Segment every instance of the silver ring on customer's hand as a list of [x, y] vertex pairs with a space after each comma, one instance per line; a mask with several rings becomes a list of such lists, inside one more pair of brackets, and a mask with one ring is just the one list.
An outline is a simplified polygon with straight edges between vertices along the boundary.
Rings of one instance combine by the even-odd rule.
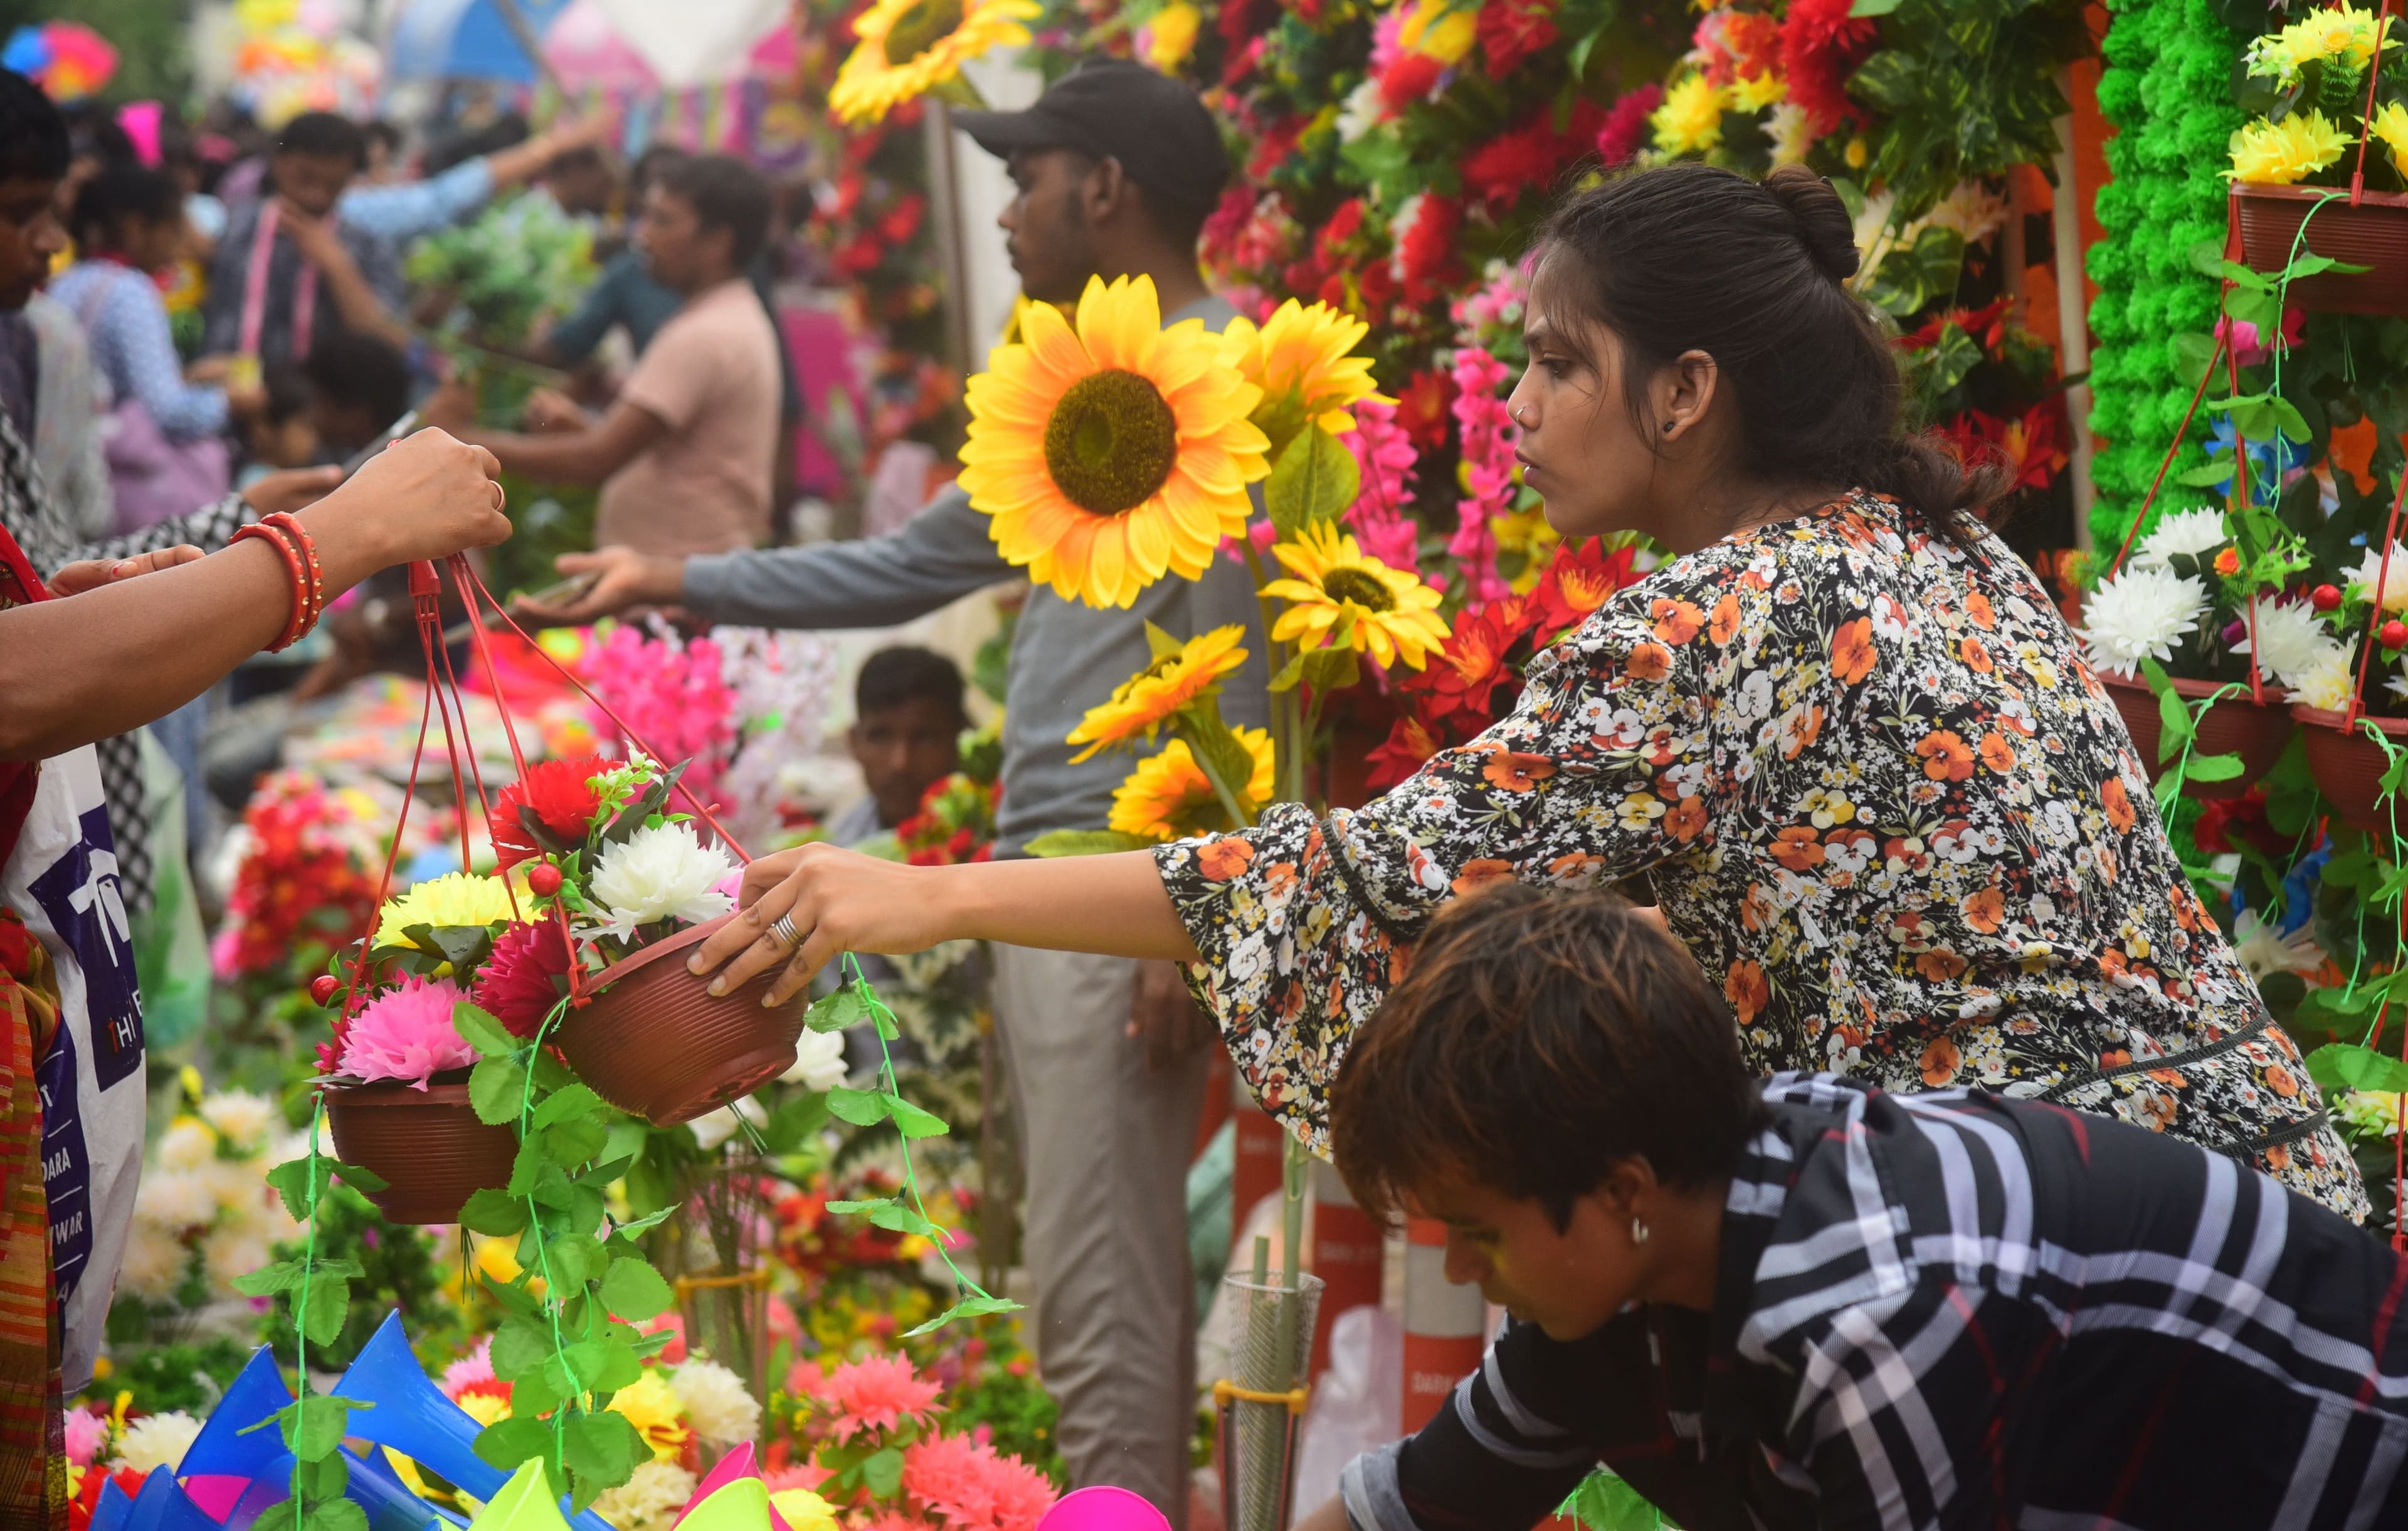
[[493, 492], [493, 508], [497, 514], [506, 510], [507, 495], [503, 485], [497, 480], [489, 480], [489, 486]]
[[799, 948], [803, 940], [792, 922], [790, 913], [781, 915], [772, 923], [771, 932], [790, 952]]

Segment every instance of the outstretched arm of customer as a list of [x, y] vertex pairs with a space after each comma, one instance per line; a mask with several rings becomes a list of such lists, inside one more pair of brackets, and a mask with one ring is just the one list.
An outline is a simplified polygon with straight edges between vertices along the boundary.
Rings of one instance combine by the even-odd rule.
[[475, 429], [463, 421], [452, 427], [450, 415], [436, 418], [462, 438], [493, 451], [505, 471], [547, 482], [600, 484], [668, 434], [669, 426], [658, 416], [638, 405], [622, 400], [597, 425], [535, 435]]

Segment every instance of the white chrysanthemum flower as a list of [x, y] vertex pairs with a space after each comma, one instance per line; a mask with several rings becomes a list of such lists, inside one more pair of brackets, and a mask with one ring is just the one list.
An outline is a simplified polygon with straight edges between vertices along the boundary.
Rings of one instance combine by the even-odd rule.
[[209, 1180], [196, 1171], [164, 1171], [143, 1177], [137, 1192], [137, 1210], [161, 1227], [172, 1229], [195, 1228], [213, 1223], [220, 1207]]
[[2141, 541], [2130, 563], [2136, 567], [2169, 568], [2171, 557], [2181, 555], [2203, 564], [2207, 555], [2229, 540], [2225, 513], [2213, 508], [2172, 512], [2162, 516], [2155, 528]]
[[120, 1436], [117, 1454], [109, 1464], [111, 1469], [124, 1468], [145, 1475], [161, 1467], [176, 1469], [201, 1429], [201, 1422], [187, 1412], [178, 1410], [149, 1415], [130, 1423]]
[[222, 1135], [235, 1152], [249, 1155], [264, 1143], [268, 1134], [281, 1125], [282, 1119], [274, 1103], [263, 1095], [245, 1091], [235, 1090], [216, 1093], [202, 1099], [198, 1108], [200, 1117]]
[[2083, 636], [2096, 667], [2128, 678], [2135, 674], [2144, 657], [2165, 662], [2181, 637], [2196, 630], [2208, 609], [2208, 595], [2202, 581], [2160, 568], [2126, 567], [2120, 574], [2100, 583], [2085, 603]]
[[208, 1191], [218, 1209], [249, 1219], [274, 1195], [265, 1185], [261, 1166], [244, 1162], [213, 1159], [192, 1173]]
[[218, 1136], [205, 1121], [190, 1116], [178, 1116], [159, 1139], [157, 1161], [160, 1167], [171, 1171], [191, 1171], [213, 1161], [216, 1156]]
[[716, 1443], [732, 1444], [755, 1440], [759, 1431], [763, 1409], [736, 1373], [724, 1366], [709, 1360], [691, 1360], [671, 1372], [670, 1385], [685, 1408], [689, 1423], [699, 1437]]
[[170, 1303], [185, 1276], [189, 1263], [189, 1249], [175, 1231], [158, 1225], [148, 1218], [137, 1216], [132, 1223], [119, 1270], [118, 1292], [155, 1303]]
[[690, 1499], [697, 1483], [696, 1476], [673, 1463], [647, 1459], [638, 1463], [629, 1481], [598, 1495], [590, 1509], [618, 1531], [666, 1531]]
[[2277, 972], [2312, 973], [2323, 966], [2327, 955], [2315, 940], [2311, 924], [2303, 924], [2287, 937], [2254, 909], [2243, 909], [2236, 918], [2234, 949], [2236, 955], [2255, 979], [2262, 980]]
[[2394, 542], [2387, 575], [2382, 566], [2382, 556], [2379, 549], [2367, 549], [2349, 579], [2356, 594], [2371, 601], [2375, 601], [2378, 579], [2384, 586], [2378, 604], [2385, 612], [2395, 613], [2408, 611], [2408, 547]]
[[749, 1096], [691, 1120], [686, 1123], [699, 1146], [707, 1152], [716, 1150], [738, 1133], [738, 1114], [758, 1127], [767, 1121], [767, 1111], [753, 1098]]
[[[2346, 658], [2346, 649], [2333, 637], [2330, 628], [2305, 600], [2259, 601], [2254, 616], [2255, 648], [2262, 673], [2286, 687], [2296, 688], [2302, 678], [2336, 652]], [[2243, 637], [2231, 646], [2231, 653], [2246, 656], [2253, 647], [2249, 622], [2244, 621]]]
[[2343, 710], [2354, 693], [2355, 683], [2351, 656], [2346, 649], [2335, 643], [2330, 651], [2319, 654], [2314, 663], [2290, 684], [2294, 700], [2312, 708], [2331, 711]]
[[1968, 247], [1985, 242], [2004, 226], [2010, 211], [2004, 198], [1979, 180], [1963, 180], [1918, 223], [1917, 233], [1922, 226], [1945, 228], [1958, 234]]
[[231, 1226], [215, 1229], [201, 1241], [202, 1263], [213, 1288], [229, 1290], [235, 1279], [266, 1267], [272, 1261], [270, 1244], [257, 1230], [244, 1226]]
[[609, 846], [598, 859], [588, 892], [609, 914], [602, 929], [623, 940], [631, 937], [636, 927], [672, 917], [695, 924], [730, 911], [734, 900], [717, 887], [736, 870], [724, 848], [702, 845], [690, 826], [681, 823], [637, 829], [625, 841]]
[[1378, 126], [1387, 113], [1377, 79], [1367, 78], [1353, 90], [1345, 99], [1337, 121], [1337, 129], [1341, 142], [1350, 143], [1359, 140]]
[[1771, 146], [1771, 163], [1775, 165], [1803, 163], [1815, 141], [1811, 121], [1804, 108], [1794, 102], [1784, 100], [1774, 104], [1763, 114], [1762, 128]]
[[845, 1044], [842, 1033], [823, 1033], [807, 1029], [797, 1040], [796, 1063], [781, 1076], [781, 1082], [802, 1082], [814, 1092], [824, 1093], [844, 1081], [850, 1072], [845, 1058]]

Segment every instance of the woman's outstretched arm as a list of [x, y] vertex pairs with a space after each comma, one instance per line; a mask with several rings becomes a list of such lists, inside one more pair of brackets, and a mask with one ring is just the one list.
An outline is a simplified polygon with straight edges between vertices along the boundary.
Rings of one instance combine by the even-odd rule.
[[[767, 1000], [781, 1004], [807, 987], [814, 974], [844, 952], [898, 953], [918, 951], [950, 938], [978, 938], [1022, 946], [1192, 962], [1199, 955], [1165, 889], [1153, 854], [1141, 851], [1067, 858], [1000, 861], [940, 867], [913, 867], [818, 843], [755, 861], [744, 875], [738, 917], [705, 942], [689, 966], [698, 974], [726, 966], [712, 989], [724, 993], [775, 966], [785, 966]], [[780, 916], [788, 916], [804, 943], [797, 951], [771, 931]]]

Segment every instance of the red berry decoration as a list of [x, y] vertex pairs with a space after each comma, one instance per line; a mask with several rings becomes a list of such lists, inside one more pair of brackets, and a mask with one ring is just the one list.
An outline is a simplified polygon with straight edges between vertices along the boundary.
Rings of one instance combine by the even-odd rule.
[[2342, 592], [2332, 584], [2321, 584], [2314, 588], [2310, 595], [2311, 606], [2318, 612], [2329, 612], [2336, 609], [2341, 606], [2343, 599]]
[[332, 1001], [340, 986], [339, 980], [333, 974], [322, 974], [313, 979], [309, 986], [309, 992], [312, 1001], [322, 1008]]
[[551, 897], [558, 893], [563, 883], [563, 875], [558, 867], [548, 862], [537, 864], [528, 873], [528, 885], [532, 893], [539, 897]]
[[2377, 634], [2378, 639], [2385, 648], [2394, 650], [2408, 648], [2408, 624], [2395, 619], [2386, 622]]

